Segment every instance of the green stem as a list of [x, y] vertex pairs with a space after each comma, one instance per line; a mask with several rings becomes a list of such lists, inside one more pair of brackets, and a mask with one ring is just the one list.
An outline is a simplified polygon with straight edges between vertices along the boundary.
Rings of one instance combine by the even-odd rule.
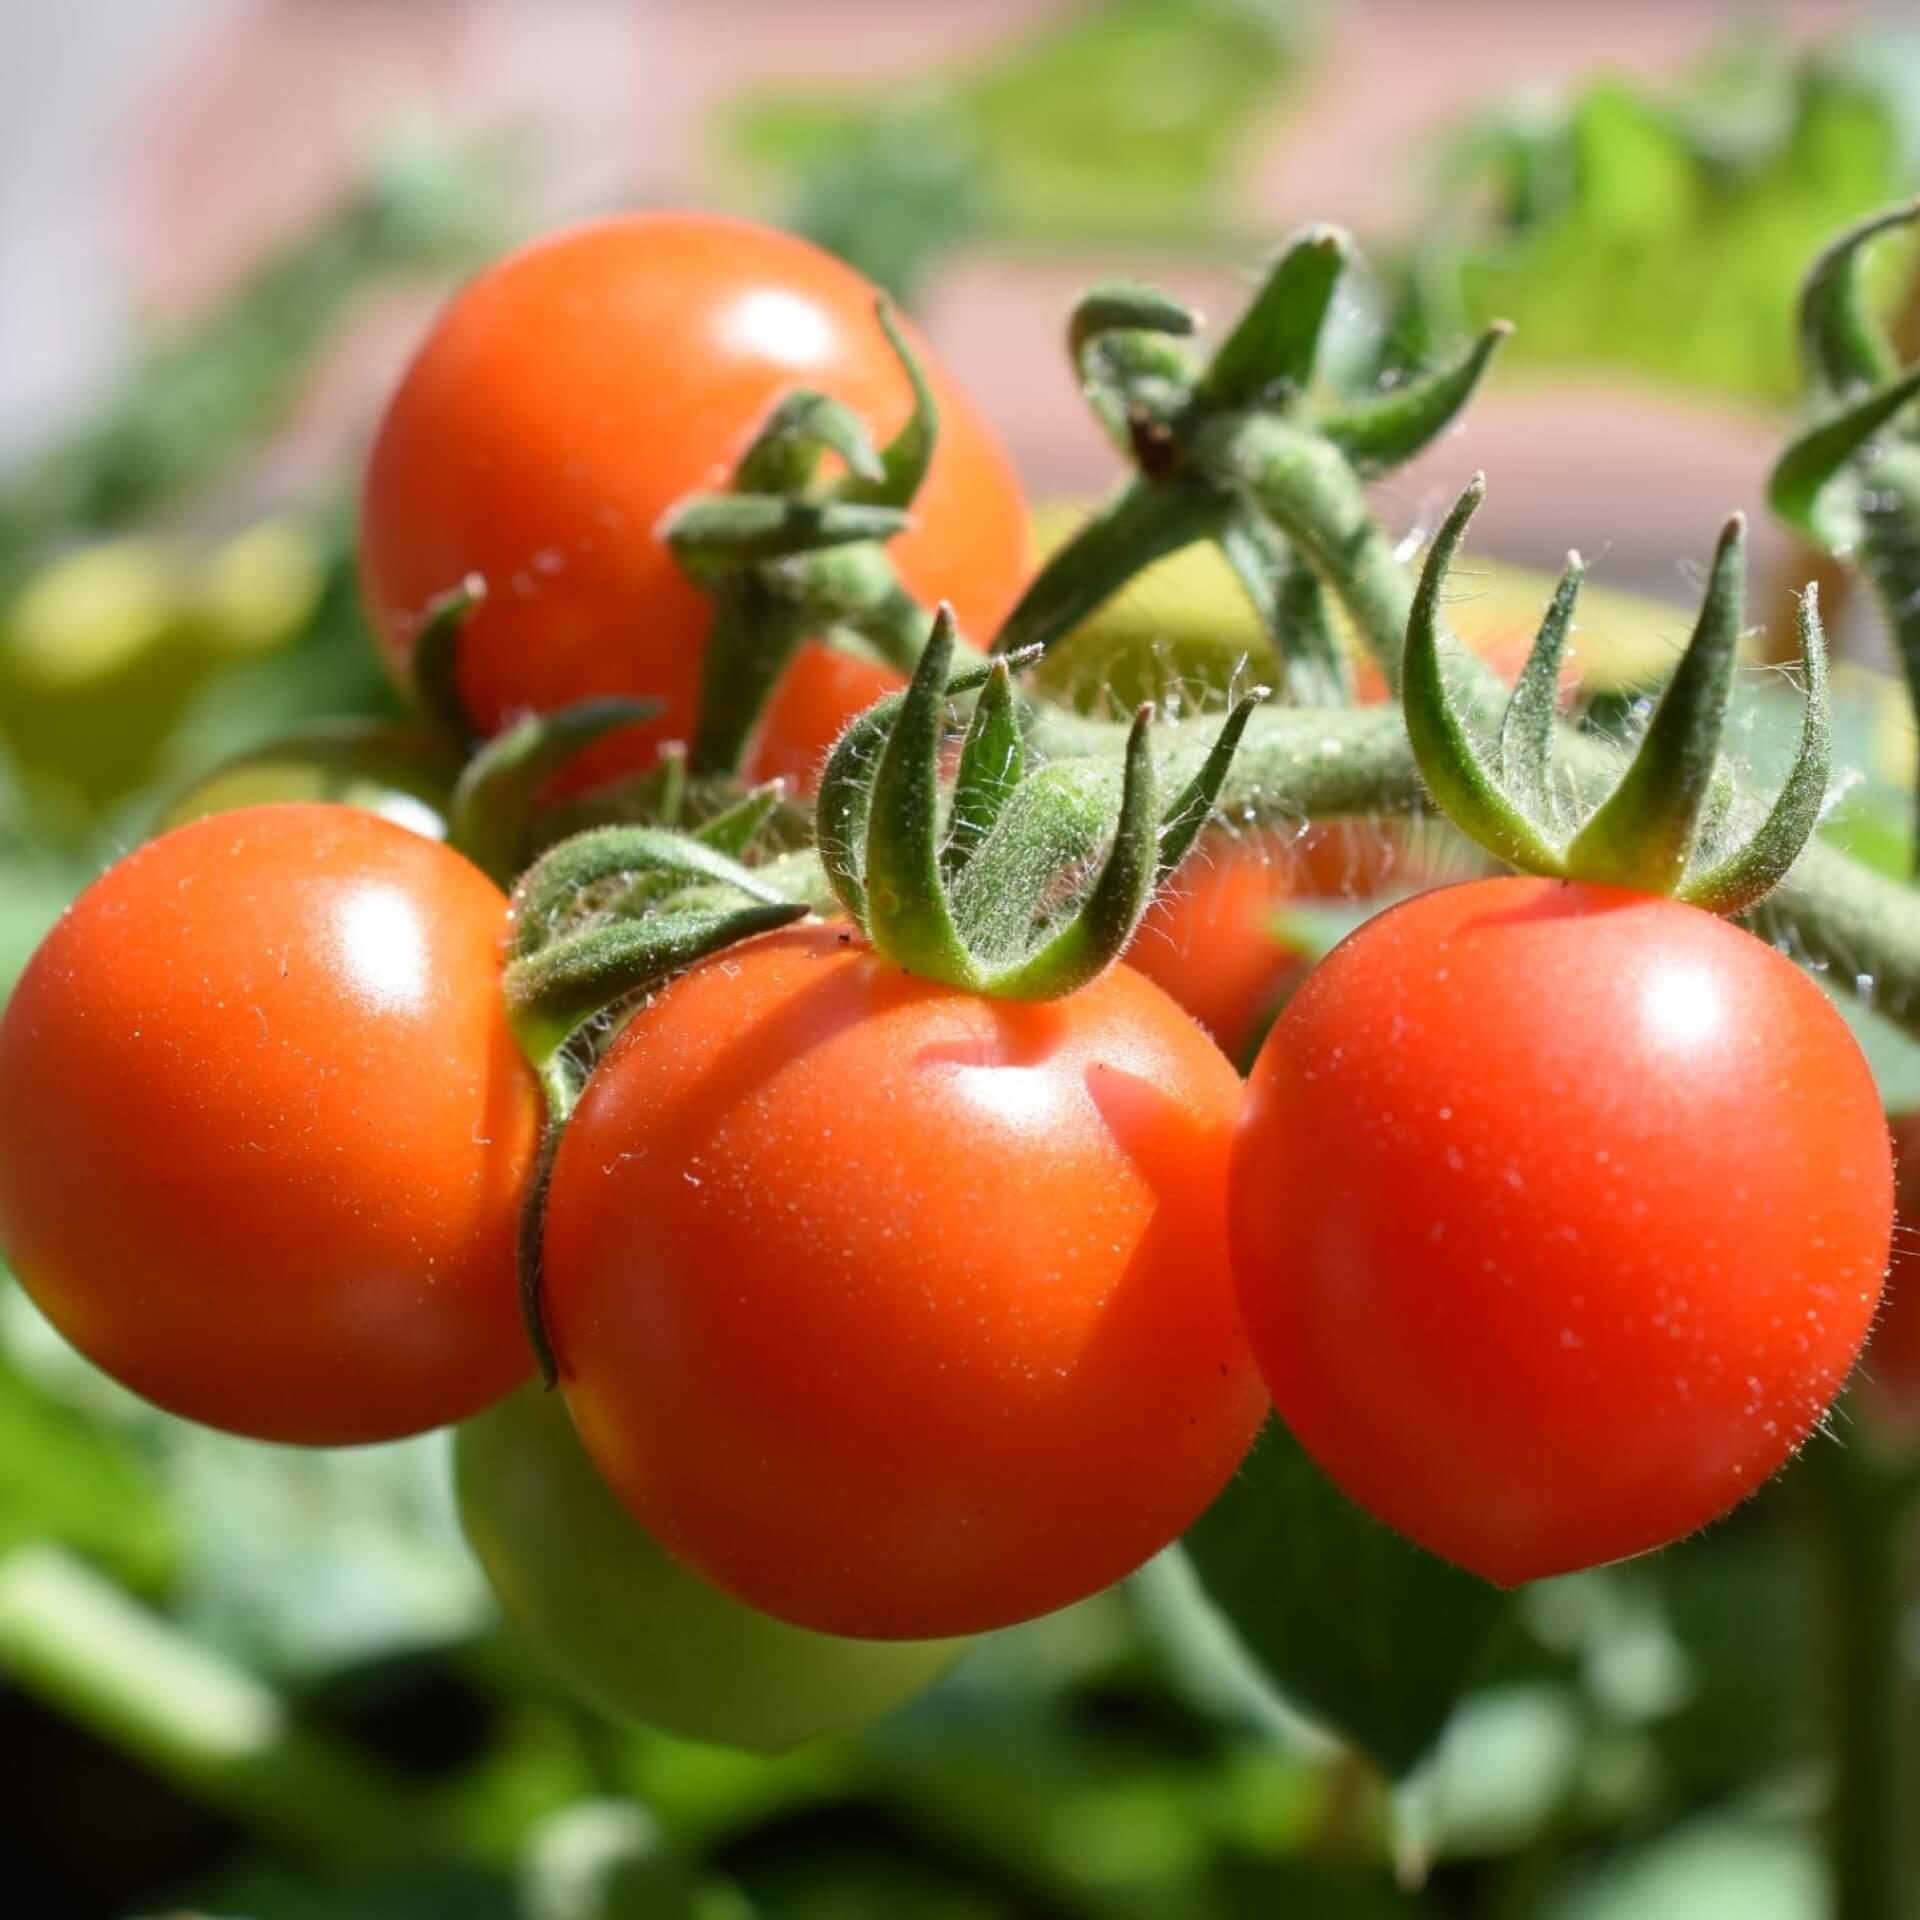
[[[1903, 442], [1886, 444], [1861, 490], [1863, 520], [1862, 565], [1878, 591], [1906, 678], [1912, 711], [1920, 716], [1920, 535], [1920, 449]], [[1912, 866], [1920, 874], [1920, 818], [1917, 814]]]
[[82, 1562], [52, 1547], [28, 1547], [0, 1559], [0, 1669], [8, 1680], [199, 1799], [305, 1851], [344, 1866], [366, 1866], [420, 1858], [434, 1851], [434, 1833], [419, 1798], [390, 1776], [294, 1721], [280, 1694], [140, 1606]]
[[1835, 1920], [1910, 1920], [1915, 1910], [1910, 1827], [1912, 1774], [1907, 1714], [1910, 1702], [1901, 1649], [1914, 1478], [1908, 1469], [1888, 1465], [1858, 1440], [1844, 1446], [1817, 1440], [1807, 1456], [1807, 1511], [1816, 1578], [1827, 1625], [1820, 1641], [1826, 1658], [1835, 1770], [1827, 1822]]

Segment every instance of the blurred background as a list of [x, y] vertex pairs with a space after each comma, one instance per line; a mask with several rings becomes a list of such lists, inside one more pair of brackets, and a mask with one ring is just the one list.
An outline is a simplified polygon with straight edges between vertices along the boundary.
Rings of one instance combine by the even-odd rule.
[[[1789, 634], [1784, 593], [1822, 567], [1767, 520], [1763, 481], [1796, 410], [1791, 302], [1806, 261], [1854, 216], [1920, 190], [1920, 31], [1908, 6], [1805, 0], [1759, 8], [1672, 0], [91, 0], [0, 9], [0, 994], [66, 899], [211, 764], [316, 713], [384, 713], [394, 702], [362, 632], [350, 555], [355, 472], [386, 394], [436, 302], [474, 266], [539, 229], [614, 207], [695, 202], [785, 223], [846, 256], [901, 297], [1004, 436], [1055, 534], [1113, 480], [1111, 456], [1067, 373], [1060, 329], [1074, 292], [1115, 273], [1162, 284], [1224, 318], [1283, 235], [1307, 219], [1353, 227], [1370, 266], [1338, 317], [1341, 377], [1360, 384], [1406, 371], [1496, 314], [1520, 331], [1461, 427], [1383, 490], [1381, 511], [1412, 533], [1483, 466], [1494, 488], [1476, 532], [1486, 559], [1552, 570], [1575, 543], [1619, 599], [1590, 609], [1589, 670], [1633, 688], [1676, 649], [1715, 529], [1738, 505], [1761, 531], [1758, 659]], [[1188, 1920], [1409, 1915], [1497, 1920], [1825, 1920], [1822, 1619], [1795, 1545], [1805, 1470], [1683, 1550], [1530, 1592], [1421, 1767], [1397, 1789], [1254, 1682], [1171, 1561], [1118, 1594], [984, 1643], [932, 1697], [866, 1735], [765, 1762], [608, 1727], [559, 1698], [500, 1628], [451, 1520], [440, 1440], [331, 1456], [250, 1446], [166, 1420], [93, 1375], [0, 1281], [0, 1751], [17, 1758], [0, 1812], [11, 1912], [69, 1920], [191, 1913], [221, 1920], [606, 1920], [686, 1914], [770, 1920]], [[1912, 723], [1870, 676], [1842, 687], [1840, 751], [1858, 778], [1861, 843], [1906, 835]], [[1202, 567], [1150, 580], [1107, 618], [1150, 646], [1234, 654], [1249, 630], [1221, 580]], [[1844, 647], [1866, 670], [1888, 660], [1875, 615], [1829, 580]], [[1475, 621], [1529, 625], [1541, 583], [1491, 571]], [[1920, 305], [1898, 242], [1882, 264], [1906, 347], [1920, 347]], [[1882, 1079], [1920, 1092], [1915, 1063], [1877, 1034]]]

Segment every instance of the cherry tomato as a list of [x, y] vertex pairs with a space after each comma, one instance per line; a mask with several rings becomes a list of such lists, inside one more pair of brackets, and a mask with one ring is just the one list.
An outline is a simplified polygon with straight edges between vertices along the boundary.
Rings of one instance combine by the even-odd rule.
[[259, 805], [298, 802], [325, 802], [363, 808], [434, 839], [444, 839], [450, 794], [460, 768], [443, 744], [420, 730], [386, 722], [352, 718], [319, 722], [221, 763], [172, 800], [158, 820], [162, 832], [211, 815]]
[[1237, 1281], [1256, 1355], [1280, 1411], [1303, 1445], [1352, 1497], [1419, 1543], [1504, 1585], [1608, 1561], [1666, 1543], [1708, 1522], [1756, 1489], [1811, 1432], [1844, 1380], [1872, 1320], [1888, 1253], [1893, 1188], [1885, 1125], [1871, 1073], [1836, 1010], [1784, 957], [1729, 923], [1677, 903], [1599, 887], [1505, 877], [1422, 894], [1366, 924], [1328, 957], [1292, 997], [1255, 1065], [1233, 1155], [1231, 1205]]
[[932, 985], [886, 965], [833, 926], [810, 926], [751, 942], [685, 976], [631, 1022], [590, 1080], [555, 1162], [545, 1246], [546, 1305], [567, 1397], [589, 1451], [620, 1497], [671, 1552], [749, 1604], [819, 1632], [925, 1639], [988, 1629], [1062, 1606], [1118, 1580], [1185, 1529], [1243, 1458], [1266, 1406], [1237, 1318], [1224, 1241], [1226, 1159], [1240, 1086], [1229, 1064], [1170, 999], [1124, 967], [1062, 1002], [1012, 1005]]
[[1271, 921], [1287, 900], [1363, 897], [1379, 888], [1394, 869], [1400, 842], [1378, 824], [1355, 822], [1312, 827], [1297, 835], [1269, 834], [1246, 837], [1222, 833], [1209, 834], [1184, 862], [1174, 885], [1148, 909], [1128, 954], [1129, 963], [1163, 988], [1206, 1028], [1230, 1058], [1244, 1064], [1304, 963], [1303, 956], [1272, 930]]
[[290, 804], [219, 815], [179, 828], [130, 854], [79, 897], [36, 953], [0, 1020], [0, 1240], [33, 1299], [82, 1353], [169, 1411], [258, 1438], [329, 1445], [394, 1438], [465, 1417], [512, 1388], [530, 1366], [516, 1311], [515, 1225], [540, 1126], [537, 1087], [506, 1026], [498, 986], [505, 899], [477, 869], [443, 846], [356, 808]]
[[560, 1679], [589, 1704], [616, 1719], [652, 1726], [682, 1737], [772, 1753], [863, 1724], [915, 1697], [957, 1659], [964, 1642], [859, 1641], [811, 1633], [744, 1606], [683, 1567], [641, 1528], [599, 1477], [575, 1434], [561, 1396], [526, 1388], [461, 1429], [456, 1444], [456, 1485], [464, 1530], [505, 1611]]
[[[440, 316], [390, 404], [370, 460], [361, 520], [362, 583], [387, 655], [402, 673], [428, 602], [473, 571], [491, 588], [461, 639], [460, 688], [476, 724], [494, 732], [512, 715], [604, 694], [652, 695], [667, 703], [661, 719], [594, 750], [570, 778], [576, 783], [645, 765], [658, 741], [689, 735], [712, 603], [685, 579], [656, 531], [667, 510], [691, 491], [720, 488], [777, 400], [798, 387], [822, 390], [859, 411], [882, 442], [910, 413], [909, 385], [874, 316], [874, 289], [851, 269], [796, 238], [734, 219], [681, 213], [620, 216], [560, 232], [510, 256], [468, 286]], [[937, 454], [913, 508], [914, 526], [890, 547], [905, 585], [923, 601], [950, 600], [965, 632], [989, 638], [1024, 583], [1031, 551], [1026, 509], [1007, 457], [969, 398], [928, 359], [940, 420]]]

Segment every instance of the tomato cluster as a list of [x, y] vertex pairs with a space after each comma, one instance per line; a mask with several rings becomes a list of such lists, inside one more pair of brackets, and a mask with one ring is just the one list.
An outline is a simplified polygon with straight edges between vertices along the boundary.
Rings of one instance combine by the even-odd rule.
[[[1071, 1603], [1127, 1575], [1183, 1532], [1232, 1476], [1272, 1405], [1342, 1488], [1410, 1537], [1504, 1585], [1641, 1551], [1691, 1532], [1753, 1491], [1821, 1421], [1869, 1329], [1887, 1260], [1893, 1180], [1874, 1083], [1838, 1016], [1786, 959], [1725, 921], [1673, 901], [1536, 879], [1441, 887], [1368, 922], [1316, 968], [1275, 946], [1265, 923], [1281, 891], [1375, 884], [1385, 841], [1318, 830], [1298, 845], [1206, 843], [1123, 965], [1060, 1000], [1012, 1002], [913, 977], [832, 918], [760, 935], [686, 970], [597, 1037], [578, 1104], [558, 1112], [503, 1003], [509, 899], [441, 835], [453, 773], [430, 752], [328, 735], [327, 753], [232, 768], [81, 896], [35, 957], [0, 1022], [0, 1239], [33, 1297], [78, 1348], [174, 1413], [269, 1441], [374, 1442], [458, 1421], [461, 1508], [504, 1605], [567, 1678], [608, 1709], [701, 1737], [776, 1747], [884, 1710], [935, 1677], [965, 1637]], [[590, 750], [568, 789], [640, 767], [690, 728], [710, 613], [657, 534], [681, 494], [719, 485], [782, 390], [803, 376], [890, 433], [912, 400], [857, 278], [796, 242], [730, 222], [665, 216], [604, 222], [528, 249], [479, 279], [444, 314], [389, 409], [367, 481], [362, 568], [383, 643], [402, 676], [434, 596], [474, 572], [490, 589], [459, 638], [458, 692], [481, 734], [597, 693], [645, 694], [663, 711]], [[935, 368], [942, 437], [896, 560], [904, 583], [990, 636], [1027, 568], [1025, 516], [1004, 459], [966, 398]], [[743, 771], [807, 778], [840, 728], [899, 678], [824, 639], [793, 658]], [[535, 1364], [520, 1316], [529, 1257], [564, 1402], [516, 1392]], [[1215, 1042], [1245, 1048], [1293, 984], [1245, 1088]]]

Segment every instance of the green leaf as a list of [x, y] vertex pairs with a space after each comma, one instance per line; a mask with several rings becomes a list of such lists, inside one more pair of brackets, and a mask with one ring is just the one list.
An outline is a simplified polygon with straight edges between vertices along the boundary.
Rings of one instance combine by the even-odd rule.
[[1186, 1537], [1186, 1551], [1203, 1586], [1286, 1700], [1344, 1734], [1397, 1776], [1406, 1774], [1428, 1753], [1471, 1680], [1486, 1646], [1510, 1609], [1511, 1596], [1417, 1548], [1367, 1515], [1337, 1490], [1277, 1419], [1268, 1422], [1244, 1468]]
[[134, 1454], [112, 1431], [47, 1395], [5, 1357], [0, 1355], [0, 1557], [27, 1544], [60, 1544], [93, 1560], [136, 1589], [155, 1589], [169, 1577], [176, 1554], [174, 1531], [159, 1487]]

